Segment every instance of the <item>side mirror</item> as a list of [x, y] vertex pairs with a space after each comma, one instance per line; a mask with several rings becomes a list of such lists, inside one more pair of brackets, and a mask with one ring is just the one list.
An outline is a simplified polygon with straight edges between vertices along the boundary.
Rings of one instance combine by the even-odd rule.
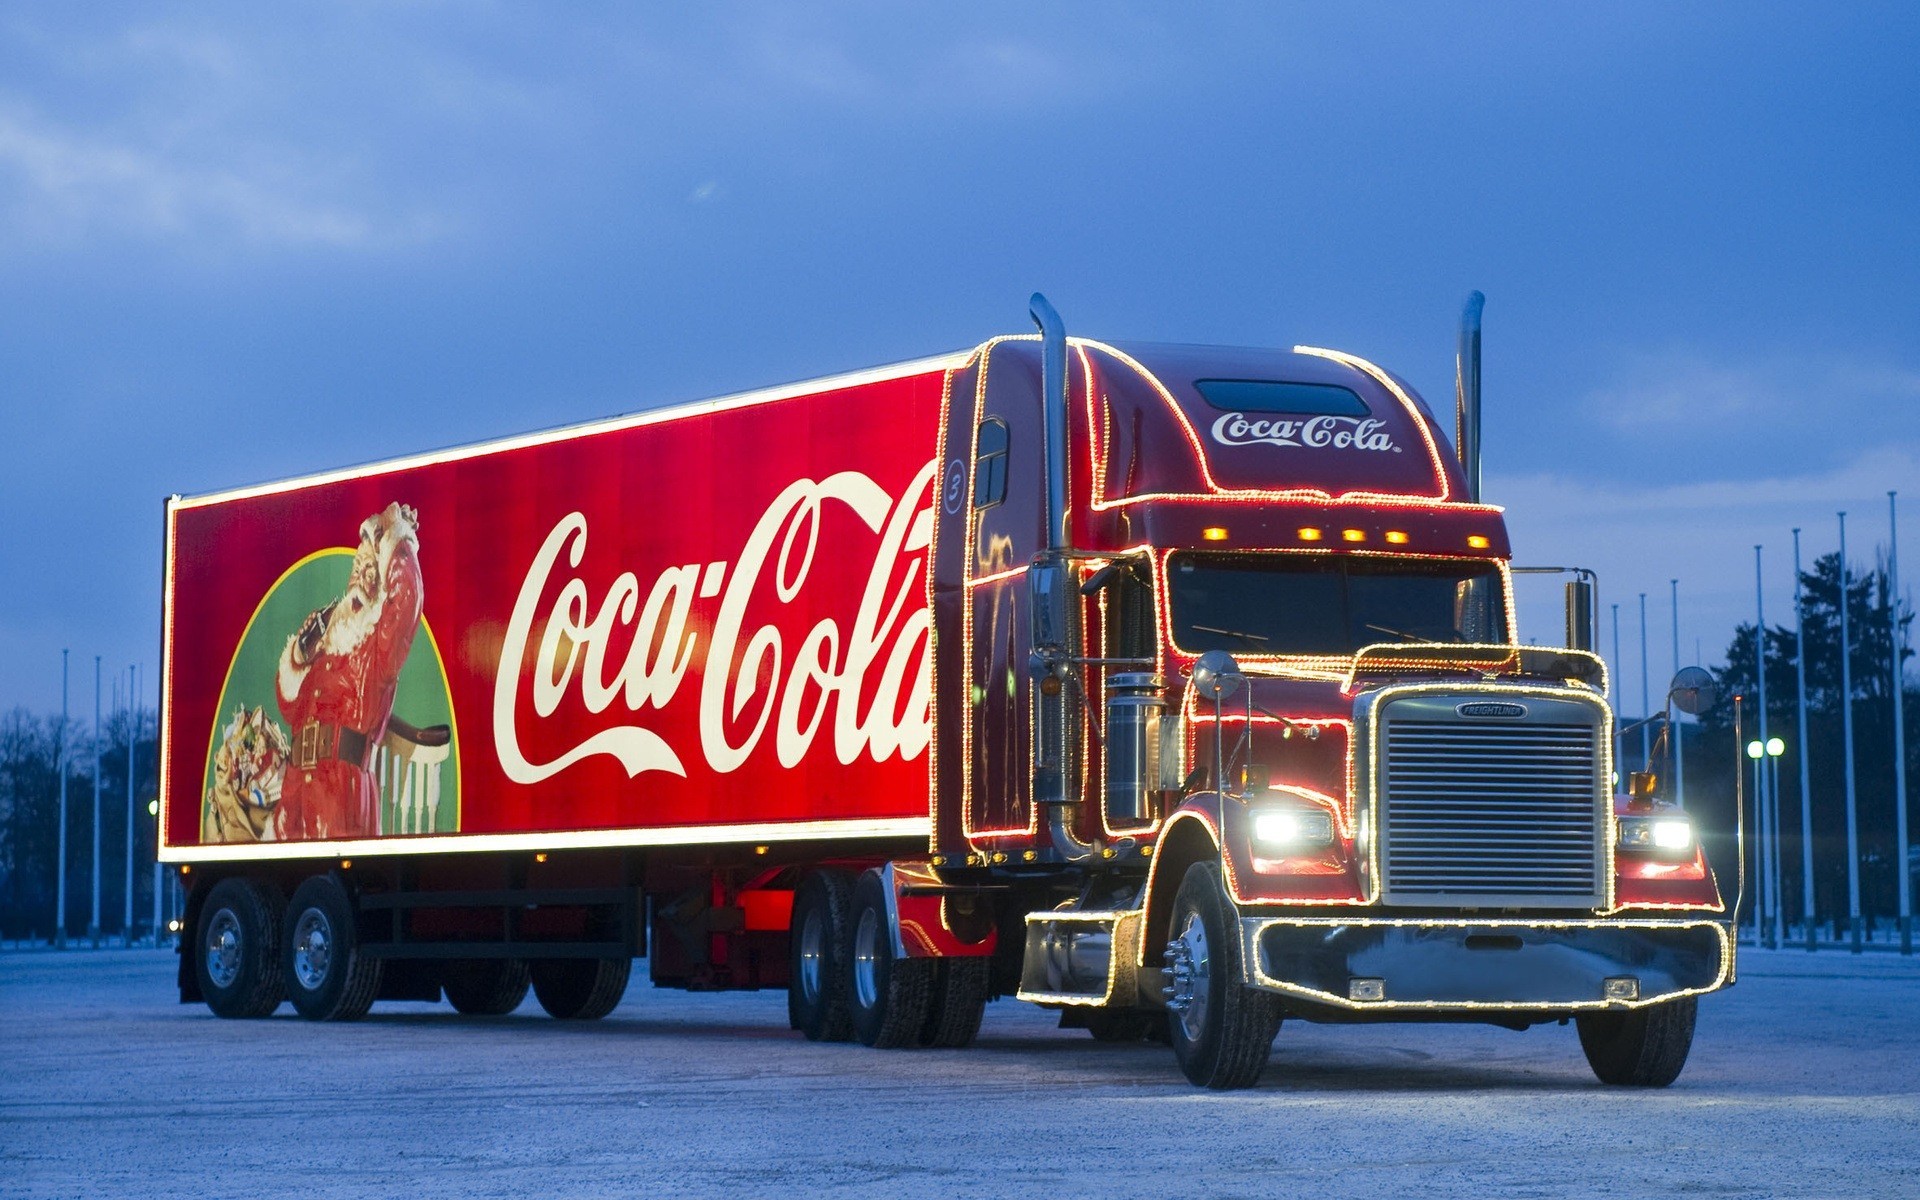
[[1044, 555], [1035, 559], [1027, 571], [1028, 598], [1031, 641], [1036, 650], [1077, 653], [1077, 648], [1072, 646], [1072, 606], [1079, 602], [1070, 577], [1070, 563], [1062, 557]]
[[1719, 684], [1709, 671], [1697, 666], [1690, 666], [1681, 669], [1672, 679], [1669, 689], [1669, 696], [1674, 706], [1691, 715], [1697, 715], [1714, 707], [1719, 698]]
[[1192, 675], [1192, 684], [1199, 695], [1217, 704], [1236, 691], [1244, 680], [1237, 662], [1229, 652], [1222, 650], [1210, 650], [1201, 655], [1195, 664]]

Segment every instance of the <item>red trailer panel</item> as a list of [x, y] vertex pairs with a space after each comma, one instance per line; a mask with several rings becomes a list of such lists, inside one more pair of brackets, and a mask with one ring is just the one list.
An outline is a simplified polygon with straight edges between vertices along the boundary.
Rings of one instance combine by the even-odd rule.
[[635, 845], [927, 833], [929, 732], [927, 561], [941, 389], [956, 360], [942, 359], [268, 486], [168, 503], [162, 855], [171, 861], [527, 846]]

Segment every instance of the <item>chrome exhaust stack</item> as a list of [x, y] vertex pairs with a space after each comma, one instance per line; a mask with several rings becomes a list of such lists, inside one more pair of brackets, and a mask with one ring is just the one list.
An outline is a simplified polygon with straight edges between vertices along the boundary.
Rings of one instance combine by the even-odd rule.
[[1035, 557], [1028, 570], [1029, 627], [1033, 648], [1030, 670], [1037, 693], [1032, 800], [1046, 808], [1048, 833], [1054, 850], [1069, 862], [1093, 859], [1102, 849], [1097, 843], [1082, 841], [1075, 830], [1080, 810], [1074, 785], [1077, 778], [1078, 721], [1084, 701], [1083, 686], [1074, 661], [1083, 654], [1080, 632], [1081, 597], [1073, 567], [1067, 521], [1068, 351], [1064, 322], [1044, 296], [1036, 292], [1030, 299], [1030, 315], [1040, 331], [1045, 477], [1045, 513], [1047, 549]]
[[1467, 501], [1481, 501], [1481, 327], [1485, 296], [1477, 290], [1470, 294], [1463, 311], [1456, 364], [1456, 449], [1465, 479]]

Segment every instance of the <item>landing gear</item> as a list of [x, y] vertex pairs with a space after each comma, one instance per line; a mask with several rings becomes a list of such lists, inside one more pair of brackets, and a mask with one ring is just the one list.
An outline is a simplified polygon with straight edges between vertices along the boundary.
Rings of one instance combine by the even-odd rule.
[[790, 930], [790, 947], [788, 1005], [790, 1026], [812, 1041], [847, 1041], [854, 1035], [848, 996], [850, 985], [847, 962], [853, 879], [846, 871], [822, 870], [809, 875], [796, 892]]
[[302, 883], [287, 906], [282, 971], [287, 994], [297, 1011], [309, 1020], [353, 1020], [365, 1016], [381, 987], [382, 962], [361, 952], [352, 903], [343, 886], [332, 876], [316, 876]]
[[1627, 1012], [1604, 1012], [1578, 1016], [1575, 1021], [1581, 1046], [1595, 1075], [1605, 1084], [1663, 1088], [1676, 1080], [1688, 1058], [1696, 1020], [1696, 997], [1689, 996]]
[[1275, 997], [1244, 985], [1236, 924], [1225, 896], [1218, 864], [1203, 862], [1190, 867], [1176, 895], [1171, 916], [1172, 937], [1165, 953], [1174, 991], [1169, 999], [1169, 1032], [1175, 1056], [1187, 1078], [1196, 1085], [1218, 1089], [1242, 1088], [1255, 1083], [1266, 1063], [1282, 1017]]
[[198, 948], [195, 964], [201, 994], [211, 1011], [222, 1018], [259, 1018], [273, 1014], [285, 996], [276, 956], [283, 908], [279, 892], [254, 880], [233, 878], [216, 884], [202, 907], [196, 935]]

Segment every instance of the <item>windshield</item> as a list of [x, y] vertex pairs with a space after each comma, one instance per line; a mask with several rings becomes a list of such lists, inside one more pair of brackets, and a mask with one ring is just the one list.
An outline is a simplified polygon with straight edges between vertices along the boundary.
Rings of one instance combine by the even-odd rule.
[[1181, 647], [1192, 652], [1221, 649], [1240, 654], [1305, 655], [1349, 655], [1368, 645], [1397, 642], [1504, 643], [1507, 635], [1500, 573], [1496, 562], [1326, 555], [1260, 554], [1220, 555], [1181, 553], [1171, 558], [1168, 575], [1174, 636]]

